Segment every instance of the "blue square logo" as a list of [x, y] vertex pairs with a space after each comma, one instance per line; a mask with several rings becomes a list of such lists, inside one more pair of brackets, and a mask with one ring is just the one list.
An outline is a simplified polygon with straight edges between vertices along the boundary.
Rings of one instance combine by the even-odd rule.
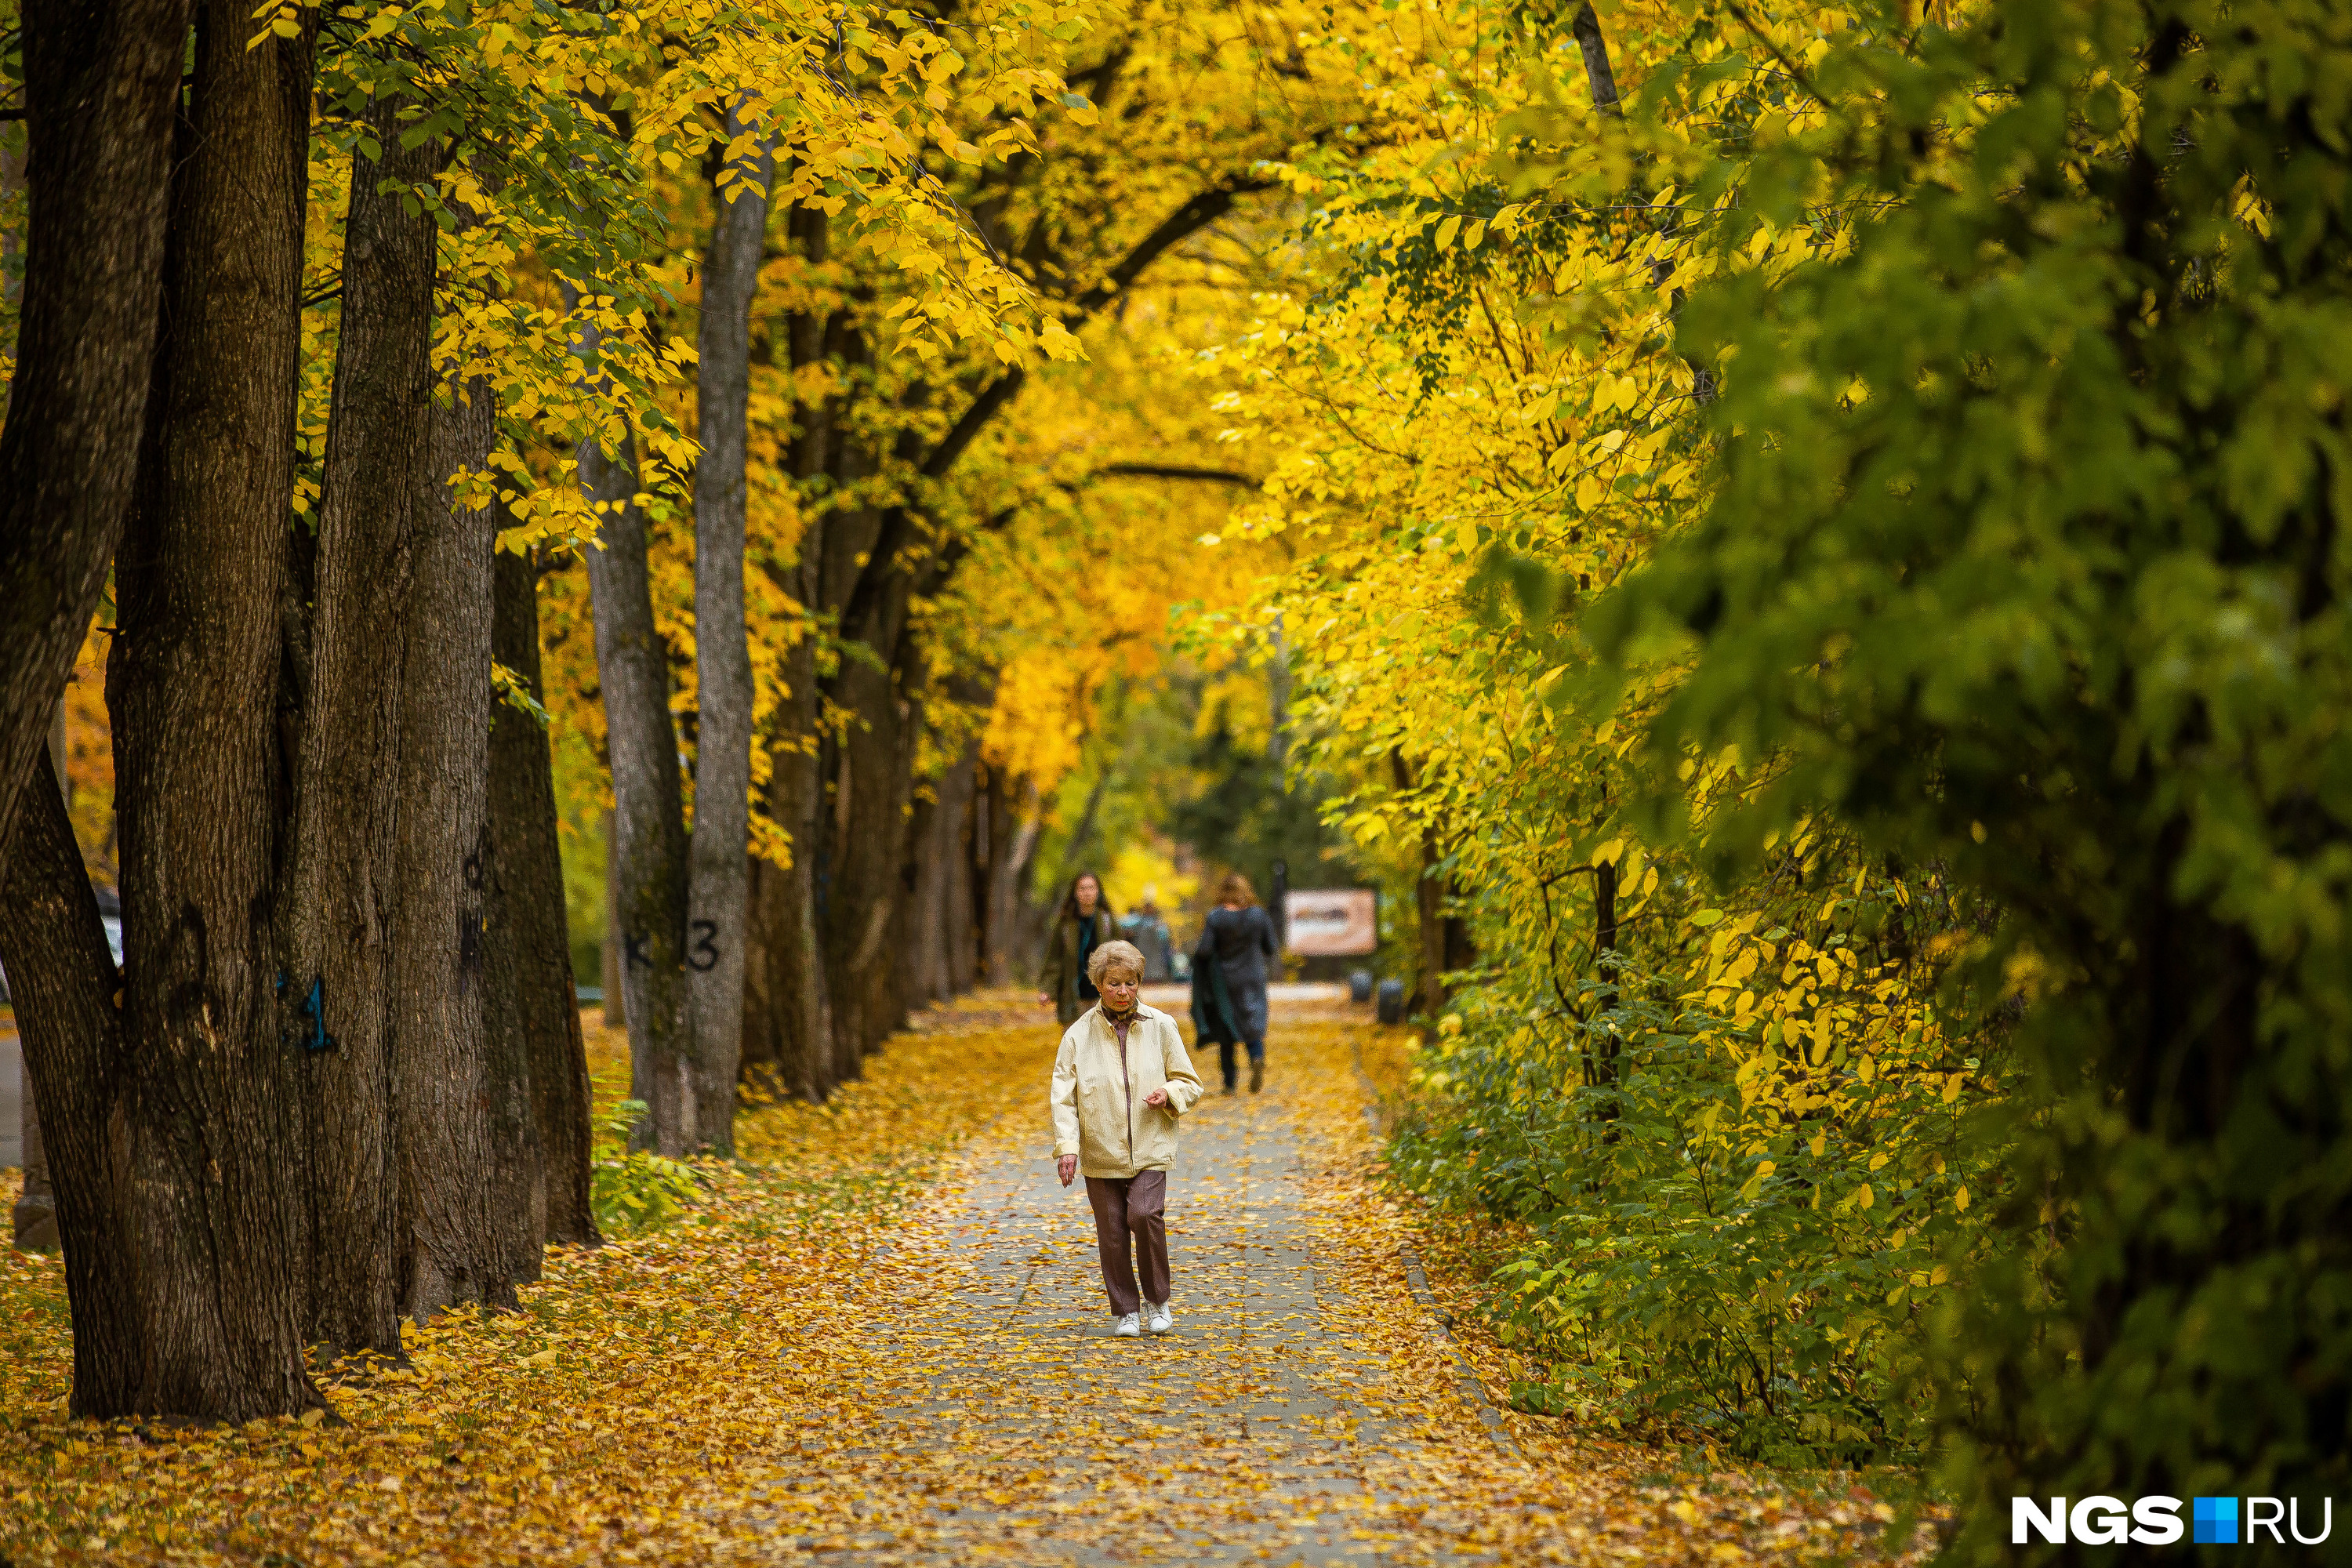
[[2192, 1499], [2192, 1542], [2210, 1544], [2239, 1544], [2239, 1500], [2232, 1498], [2200, 1498]]

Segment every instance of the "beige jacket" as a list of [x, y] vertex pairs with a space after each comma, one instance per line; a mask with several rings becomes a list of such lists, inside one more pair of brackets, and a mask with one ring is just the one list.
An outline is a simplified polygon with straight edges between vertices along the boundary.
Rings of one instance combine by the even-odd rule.
[[[1056, 1157], [1077, 1154], [1082, 1175], [1122, 1180], [1141, 1171], [1169, 1168], [1176, 1153], [1178, 1119], [1200, 1099], [1203, 1085], [1192, 1066], [1176, 1022], [1168, 1015], [1139, 1004], [1124, 1048], [1098, 1006], [1090, 1008], [1068, 1027], [1061, 1042], [1052, 1079], [1051, 1100]], [[1158, 1108], [1144, 1103], [1151, 1090], [1165, 1088], [1168, 1103]]]

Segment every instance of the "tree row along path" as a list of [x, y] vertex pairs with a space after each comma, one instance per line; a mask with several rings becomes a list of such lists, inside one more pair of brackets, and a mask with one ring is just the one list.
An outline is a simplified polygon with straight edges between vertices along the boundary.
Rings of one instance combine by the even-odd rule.
[[66, 1419], [70, 1350], [58, 1262], [11, 1254], [0, 1267], [0, 1562], [745, 1563], [808, 1558], [861, 1563], [1724, 1562], [1875, 1554], [1889, 1510], [1848, 1484], [1756, 1475], [1493, 1406], [1507, 1373], [1458, 1280], [1437, 1274], [1454, 1335], [1409, 1279], [1413, 1216], [1381, 1194], [1369, 1108], [1402, 1074], [1405, 1039], [1339, 1007], [1276, 1013], [1266, 1093], [1208, 1097], [1189, 1118], [1168, 1205], [1178, 1326], [1164, 1338], [1111, 1338], [1082, 1192], [1054, 1182], [1044, 1100], [1055, 1031], [1000, 997], [931, 1014], [826, 1106], [777, 1105], [745, 1117], [740, 1162], [703, 1166], [704, 1199], [670, 1228], [594, 1250], [558, 1251], [516, 1315], [453, 1315], [410, 1333], [408, 1368], [320, 1371], [338, 1415], [215, 1430]]

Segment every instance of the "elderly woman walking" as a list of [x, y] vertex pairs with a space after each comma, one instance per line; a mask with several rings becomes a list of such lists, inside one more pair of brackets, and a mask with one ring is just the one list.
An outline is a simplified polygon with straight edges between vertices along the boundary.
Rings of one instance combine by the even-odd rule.
[[1100, 1001], [1066, 1029], [1050, 1082], [1058, 1178], [1066, 1188], [1082, 1172], [1094, 1218], [1104, 1284], [1118, 1336], [1165, 1332], [1172, 1326], [1171, 1285], [1164, 1223], [1167, 1175], [1178, 1150], [1178, 1121], [1203, 1092], [1173, 1018], [1139, 1002], [1144, 959], [1133, 943], [1114, 940], [1092, 950], [1087, 971]]
[[1220, 883], [1220, 907], [1210, 910], [1194, 953], [1194, 1014], [1200, 1039], [1218, 1043], [1224, 1088], [1230, 1095], [1237, 1087], [1236, 1043], [1245, 1047], [1251, 1063], [1251, 1090], [1264, 1088], [1265, 1042], [1268, 1019], [1266, 961], [1277, 955], [1278, 949], [1270, 918], [1258, 903], [1248, 878], [1233, 872]]

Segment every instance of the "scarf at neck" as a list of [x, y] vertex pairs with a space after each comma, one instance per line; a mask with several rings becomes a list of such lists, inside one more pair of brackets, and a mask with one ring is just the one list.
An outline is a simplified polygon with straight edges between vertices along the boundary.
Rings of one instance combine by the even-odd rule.
[[1106, 1005], [1098, 1005], [1099, 1009], [1108, 1023], [1123, 1036], [1125, 1032], [1138, 1017], [1138, 1009], [1133, 1005], [1124, 1012], [1114, 1011]]

